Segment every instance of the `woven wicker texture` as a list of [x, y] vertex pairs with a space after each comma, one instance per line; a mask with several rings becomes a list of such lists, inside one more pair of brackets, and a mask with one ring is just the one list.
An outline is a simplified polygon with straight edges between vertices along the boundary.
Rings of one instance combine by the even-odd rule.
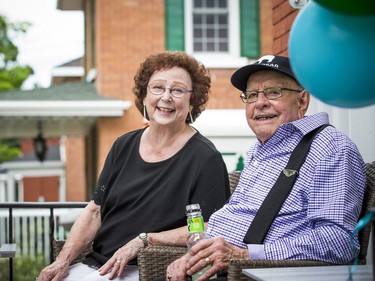
[[232, 194], [237, 186], [237, 184], [238, 184], [241, 173], [240, 171], [236, 171], [229, 173], [229, 177], [230, 189], [230, 193]]
[[[260, 260], [256, 261], [248, 260], [231, 260], [229, 265], [228, 272], [228, 281], [241, 280], [254, 280], [241, 274], [243, 268], [279, 267], [308, 266], [331, 265], [323, 262], [302, 260], [299, 261], [295, 260], [285, 260], [281, 261], [269, 260]], [[371, 210], [375, 205], [375, 162], [365, 164], [367, 167], [366, 172], [367, 186], [360, 217], [361, 218]], [[360, 250], [358, 264], [365, 264], [370, 236], [371, 228], [372, 224], [368, 224], [367, 226], [360, 231], [358, 236], [361, 246]]]
[[250, 260], [231, 260], [229, 265], [228, 272], [228, 281], [249, 280], [254, 280], [242, 274], [242, 269], [251, 268], [262, 268], [285, 267], [292, 267], [313, 266], [320, 266], [329, 265], [328, 263], [316, 261], [312, 261], [300, 260], [301, 261], [293, 260], [256, 260], [258, 261]]
[[[366, 164], [366, 174], [367, 186], [361, 213], [360, 218], [366, 215], [375, 205], [375, 160], [374, 162]], [[366, 264], [366, 259], [371, 230], [372, 224], [367, 224], [359, 233], [358, 237], [360, 242], [361, 247], [359, 255], [359, 264]]]
[[[67, 240], [53, 240], [53, 259], [55, 260], [57, 256], [60, 252], [66, 241]], [[73, 261], [71, 264], [71, 265], [82, 261], [83, 260], [84, 260], [87, 255], [92, 252], [92, 244], [90, 244], [90, 245], [86, 247], [84, 251], [75, 259]]]
[[[151, 246], [142, 250], [138, 255], [139, 281], [149, 281], [153, 280], [158, 277], [165, 276], [167, 266], [173, 261], [180, 257], [187, 252], [187, 247], [173, 247], [155, 246]], [[241, 172], [237, 171], [229, 173], [229, 178], [230, 188], [231, 194], [235, 189], [239, 180]]]
[[[139, 278], [140, 281], [150, 281], [165, 275], [167, 266], [173, 261], [177, 259], [186, 253], [187, 249], [184, 247], [151, 246], [144, 249], [138, 254]], [[320, 266], [329, 264], [324, 262], [304, 260], [283, 260], [279, 261], [271, 260], [231, 260], [228, 269], [228, 281], [249, 280], [253, 280], [240, 273], [245, 268], [278, 267]], [[367, 180], [367, 186], [361, 214], [361, 218], [371, 210], [375, 205], [375, 160], [374, 162], [366, 164], [367, 168], [366, 172]], [[361, 247], [359, 255], [359, 264], [365, 264], [370, 236], [371, 228], [370, 223], [359, 232], [359, 239]], [[233, 172], [229, 174], [229, 179], [231, 192], [233, 192], [238, 182], [240, 176], [240, 172]], [[65, 241], [54, 241], [54, 257], [56, 257]], [[79, 261], [83, 257], [87, 255], [87, 248], [84, 253], [73, 262]]]
[[[171, 247], [155, 246], [151, 246], [144, 249], [138, 254], [138, 264], [140, 272], [139, 280], [152, 280], [158, 277], [165, 275], [166, 269], [169, 264], [173, 261], [177, 259], [187, 252], [187, 247]], [[230, 191], [233, 192], [237, 185], [241, 172], [236, 171], [229, 174]], [[54, 259], [56, 258], [63, 246], [66, 240], [53, 240], [53, 255]], [[72, 263], [73, 264], [82, 261], [92, 250], [92, 244], [90, 247], [86, 248], [84, 252], [77, 257]]]
[[[167, 266], [172, 262], [180, 257], [187, 252], [187, 247], [174, 247], [154, 246], [150, 246], [145, 249], [141, 250], [138, 256], [139, 280], [142, 281], [150, 281], [162, 276], [165, 276]], [[231, 193], [234, 191], [238, 183], [241, 172], [237, 171], [229, 173], [229, 177], [230, 189]]]
[[[181, 248], [171, 247], [149, 247], [141, 252], [138, 256], [138, 264], [141, 264], [140, 268], [140, 281], [147, 281], [155, 279], [156, 277], [165, 275], [167, 266], [170, 262], [170, 253], [180, 250], [181, 252]], [[248, 280], [252, 280], [241, 273], [242, 269], [249, 268], [282, 267], [318, 266], [331, 265], [327, 263], [318, 261], [302, 260], [283, 260], [279, 261], [271, 260], [231, 260], [229, 264], [228, 273], [228, 281]], [[367, 186], [361, 214], [361, 218], [375, 206], [375, 162], [366, 164], [367, 168], [366, 174], [367, 178]], [[371, 229], [371, 224], [369, 224], [359, 232], [359, 239], [361, 247], [359, 257], [359, 264], [365, 264]], [[233, 192], [239, 180], [240, 172], [234, 172], [229, 174], [229, 179], [231, 187], [231, 192]], [[159, 271], [154, 267], [161, 267], [161, 271]], [[151, 257], [147, 257], [150, 253]]]
[[156, 246], [152, 246], [144, 249], [139, 252], [138, 255], [139, 281], [146, 281], [153, 280], [156, 278], [161, 277], [166, 275], [166, 270], [168, 265], [185, 254], [187, 251], [187, 247], [174, 247]]

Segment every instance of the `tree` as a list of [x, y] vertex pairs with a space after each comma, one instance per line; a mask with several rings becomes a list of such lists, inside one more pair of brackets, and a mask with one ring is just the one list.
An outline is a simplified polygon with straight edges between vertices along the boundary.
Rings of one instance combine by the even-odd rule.
[[[29, 75], [33, 73], [32, 69], [29, 65], [23, 66], [18, 64], [17, 59], [19, 52], [17, 46], [13, 43], [12, 38], [15, 38], [17, 35], [25, 33], [30, 25], [30, 23], [26, 22], [10, 23], [5, 16], [0, 15], [0, 92], [20, 88]], [[16, 139], [10, 139], [6, 140], [0, 140], [0, 163], [10, 160], [19, 156], [21, 152], [18, 140]]]
[[29, 65], [23, 66], [18, 64], [17, 61], [18, 53], [19, 55], [18, 47], [13, 43], [12, 38], [14, 38], [20, 34], [26, 33], [27, 29], [31, 24], [27, 22], [21, 22], [13, 23], [9, 22], [5, 16], [0, 15], [0, 91], [15, 89], [19, 89], [30, 74], [34, 73], [32, 69]]
[[16, 139], [9, 139], [7, 140], [1, 140], [0, 143], [0, 163], [13, 159], [19, 156], [21, 152], [17, 141]]

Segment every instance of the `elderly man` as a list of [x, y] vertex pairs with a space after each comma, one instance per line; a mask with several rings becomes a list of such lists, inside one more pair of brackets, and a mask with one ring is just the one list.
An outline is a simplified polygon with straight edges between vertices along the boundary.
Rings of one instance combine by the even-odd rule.
[[[294, 149], [305, 135], [324, 124], [329, 124], [328, 115], [324, 112], [305, 117], [310, 101], [309, 93], [301, 87], [292, 71], [287, 57], [269, 55], [261, 58], [256, 62], [238, 69], [231, 78], [232, 84], [242, 92], [240, 97], [246, 106], [246, 118], [249, 126], [256, 135], [258, 141], [250, 147], [247, 155], [246, 164], [237, 187], [228, 203], [210, 217], [207, 232], [208, 239], [202, 241], [191, 249], [191, 257], [187, 254], [170, 265], [167, 270], [167, 280], [183, 280], [210, 264], [211, 266], [197, 281], [205, 280], [219, 272], [226, 271], [230, 258], [280, 260], [287, 259], [302, 259], [317, 260], [339, 264], [347, 263], [354, 258], [353, 247], [351, 243], [351, 234], [355, 227], [360, 213], [365, 187], [365, 164], [355, 144], [345, 135], [329, 125], [316, 135], [312, 142], [310, 149], [288, 196], [273, 221], [264, 239], [259, 243], [247, 242], [246, 234], [266, 196], [274, 185], [279, 175], [286, 165]], [[359, 249], [359, 242], [355, 237], [353, 246]]]

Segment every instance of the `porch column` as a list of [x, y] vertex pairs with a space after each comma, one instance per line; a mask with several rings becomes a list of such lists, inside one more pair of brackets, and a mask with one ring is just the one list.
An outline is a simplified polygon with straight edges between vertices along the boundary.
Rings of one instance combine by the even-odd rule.
[[7, 196], [8, 194], [7, 202], [15, 202], [15, 182], [13, 176], [9, 175], [8, 174], [7, 183]]
[[6, 193], [6, 187], [7, 175], [5, 174], [0, 174], [0, 202], [7, 202]]
[[23, 180], [23, 176], [20, 174], [16, 174], [14, 177], [15, 182], [17, 182], [17, 186], [18, 196], [17, 201], [20, 202], [24, 202], [24, 191]]
[[61, 202], [65, 202], [66, 200], [66, 179], [65, 174], [64, 172], [61, 176], [60, 174], [59, 187], [59, 201]]

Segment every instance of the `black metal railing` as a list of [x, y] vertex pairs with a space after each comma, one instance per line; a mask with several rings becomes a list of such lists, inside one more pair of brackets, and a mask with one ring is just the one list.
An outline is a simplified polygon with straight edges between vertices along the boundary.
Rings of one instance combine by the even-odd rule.
[[[55, 209], [70, 208], [84, 208], [89, 202], [5, 202], [0, 202], [0, 209], [8, 209], [9, 213], [8, 218], [8, 234], [7, 243], [11, 244], [18, 242], [14, 240], [13, 229], [13, 209], [49, 209], [49, 252], [50, 262], [53, 263], [53, 245], [55, 225], [54, 212]], [[13, 281], [13, 258], [9, 258], [9, 270], [10, 280]]]

